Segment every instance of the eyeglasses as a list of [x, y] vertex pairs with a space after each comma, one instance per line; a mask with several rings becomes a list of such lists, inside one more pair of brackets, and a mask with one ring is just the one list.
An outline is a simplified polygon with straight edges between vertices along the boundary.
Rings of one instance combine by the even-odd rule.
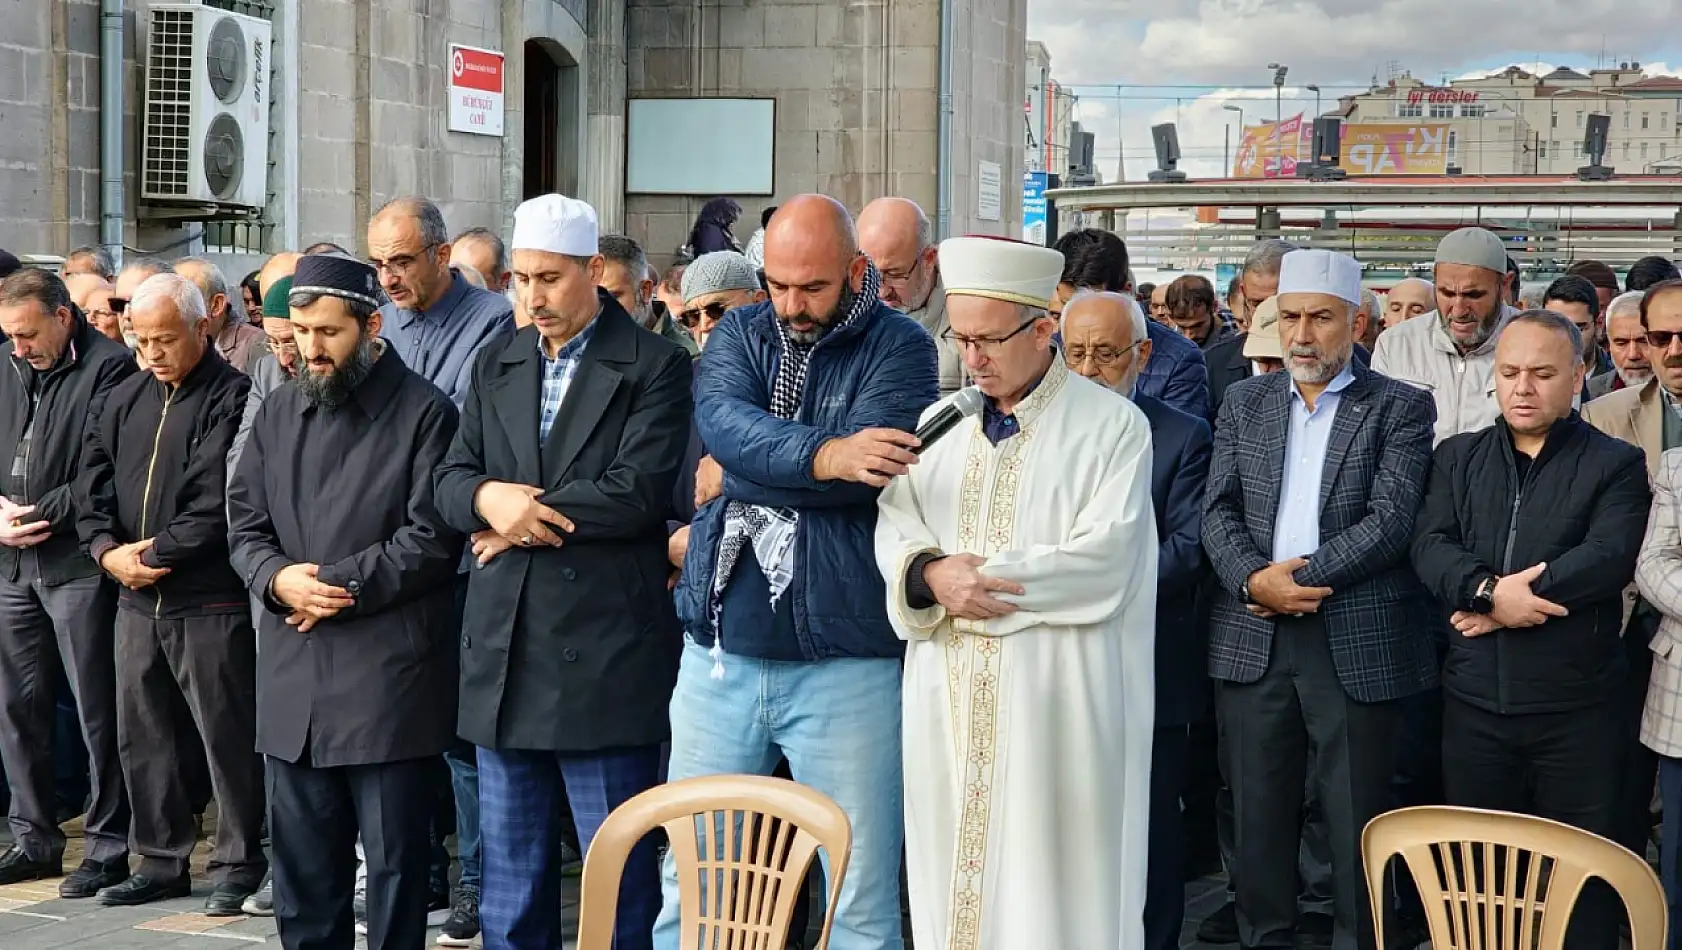
[[954, 334], [949, 327], [941, 335], [943, 340], [957, 347], [961, 350], [973, 348], [979, 353], [987, 355], [997, 351], [1002, 345], [1031, 327], [1042, 318], [1033, 318], [1022, 323], [1017, 329], [1002, 337], [971, 337]]
[[1648, 330], [1644, 336], [1649, 346], [1659, 349], [1668, 349], [1674, 339], [1682, 336], [1682, 331], [1656, 330]]
[[441, 245], [437, 243], [432, 243], [427, 245], [414, 255], [403, 255], [384, 260], [371, 258], [367, 261], [377, 272], [394, 273], [406, 273], [412, 269], [421, 258], [434, 249]]
[[114, 297], [109, 298], [109, 303], [112, 314], [120, 316], [125, 310], [130, 301], [126, 298], [112, 296]]
[[88, 319], [92, 321], [96, 321], [107, 318], [115, 318], [117, 315], [115, 311], [110, 309], [89, 309], [85, 314]]
[[272, 337], [268, 337], [267, 340], [270, 350], [278, 355], [283, 354], [291, 354], [295, 355], [298, 351], [298, 344], [294, 341], [279, 341]]
[[698, 325], [703, 315], [714, 324], [729, 310], [729, 306], [721, 302], [715, 301], [700, 308], [683, 310], [679, 315], [679, 320], [684, 326], [692, 328]]
[[1118, 350], [1108, 346], [1098, 346], [1089, 350], [1083, 347], [1068, 347], [1065, 351], [1065, 362], [1072, 367], [1077, 367], [1083, 364], [1089, 359], [1099, 366], [1108, 366], [1120, 360], [1126, 355], [1136, 351], [1145, 341], [1140, 339], [1127, 348]]

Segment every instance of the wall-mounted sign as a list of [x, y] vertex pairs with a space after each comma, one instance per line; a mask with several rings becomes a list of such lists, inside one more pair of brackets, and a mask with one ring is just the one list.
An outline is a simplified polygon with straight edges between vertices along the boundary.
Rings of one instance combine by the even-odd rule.
[[1427, 103], [1432, 104], [1445, 104], [1474, 103], [1479, 100], [1479, 93], [1475, 91], [1433, 88], [1416, 88], [1408, 91], [1407, 100], [1409, 104]]
[[1002, 215], [1002, 169], [999, 163], [981, 161], [978, 170], [978, 192], [977, 217], [984, 221], [999, 221]]
[[504, 104], [505, 58], [502, 52], [452, 44], [449, 48], [450, 69], [447, 81], [448, 107], [448, 127], [450, 131], [501, 137], [504, 129]]
[[1047, 245], [1047, 200], [1044, 194], [1048, 187], [1048, 173], [1041, 171], [1029, 171], [1024, 174], [1023, 195], [1023, 224], [1022, 239], [1030, 243], [1043, 246]]

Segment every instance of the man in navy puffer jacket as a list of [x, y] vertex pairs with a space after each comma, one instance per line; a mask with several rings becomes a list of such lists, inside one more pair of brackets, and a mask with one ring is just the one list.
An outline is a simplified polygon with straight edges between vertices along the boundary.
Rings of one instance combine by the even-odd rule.
[[[809, 194], [783, 204], [767, 228], [764, 256], [771, 302], [733, 310], [714, 329], [701, 358], [695, 417], [703, 443], [724, 471], [723, 495], [696, 512], [676, 601], [688, 637], [671, 706], [673, 728], [669, 780], [720, 773], [767, 773], [785, 755], [795, 778], [836, 800], [852, 822], [854, 839], [831, 946], [835, 950], [898, 950], [902, 947], [899, 888], [902, 823], [900, 708], [902, 646], [885, 617], [885, 590], [872, 553], [878, 489], [913, 462], [911, 429], [938, 396], [936, 345], [917, 323], [876, 300], [880, 277], [862, 254], [847, 210], [830, 198]], [[664, 868], [665, 906], [654, 933], [656, 950], [677, 950], [679, 921], [677, 873], [669, 858]]]

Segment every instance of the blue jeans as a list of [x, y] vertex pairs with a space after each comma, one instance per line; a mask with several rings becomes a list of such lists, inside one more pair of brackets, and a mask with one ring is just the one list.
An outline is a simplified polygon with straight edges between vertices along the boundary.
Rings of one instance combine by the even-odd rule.
[[455, 827], [458, 840], [457, 853], [460, 863], [459, 889], [479, 891], [481, 883], [479, 791], [479, 781], [476, 748], [470, 744], [444, 754], [448, 765], [455, 804]]
[[[793, 778], [833, 798], [852, 822], [853, 843], [830, 943], [831, 950], [901, 950], [903, 946], [899, 878], [903, 841], [900, 661], [889, 659], [836, 659], [814, 662], [771, 661], [725, 655], [723, 680], [711, 678], [713, 662], [705, 648], [686, 642], [671, 706], [672, 733], [669, 781], [716, 774], [770, 774], [781, 753], [789, 761]], [[662, 864], [663, 907], [654, 931], [654, 950], [678, 950], [680, 929], [679, 892], [675, 864], [668, 853]], [[830, 858], [820, 852], [826, 872]]]

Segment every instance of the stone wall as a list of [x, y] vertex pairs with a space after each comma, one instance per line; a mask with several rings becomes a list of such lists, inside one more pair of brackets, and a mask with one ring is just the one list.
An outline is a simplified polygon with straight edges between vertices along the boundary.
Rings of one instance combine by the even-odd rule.
[[[627, 84], [630, 96], [718, 96], [775, 97], [777, 106], [774, 196], [735, 196], [745, 209], [736, 236], [745, 244], [759, 223], [760, 210], [790, 195], [815, 191], [835, 197], [855, 211], [877, 196], [898, 195], [917, 201], [933, 219], [937, 211], [940, 0], [814, 0], [725, 0], [721, 3], [693, 3], [686, 0], [628, 0], [629, 44]], [[953, 0], [958, 35], [979, 37], [956, 57], [953, 213], [953, 233], [982, 230], [1015, 233], [1021, 196], [1010, 202], [1011, 184], [1021, 181], [1021, 132], [1005, 120], [1019, 113], [1025, 0]], [[626, 200], [628, 232], [646, 245], [652, 259], [664, 267], [683, 243], [705, 197], [630, 195]], [[984, 226], [974, 221], [974, 170], [963, 167], [983, 158], [1000, 163], [1007, 186], [1002, 221]]]

